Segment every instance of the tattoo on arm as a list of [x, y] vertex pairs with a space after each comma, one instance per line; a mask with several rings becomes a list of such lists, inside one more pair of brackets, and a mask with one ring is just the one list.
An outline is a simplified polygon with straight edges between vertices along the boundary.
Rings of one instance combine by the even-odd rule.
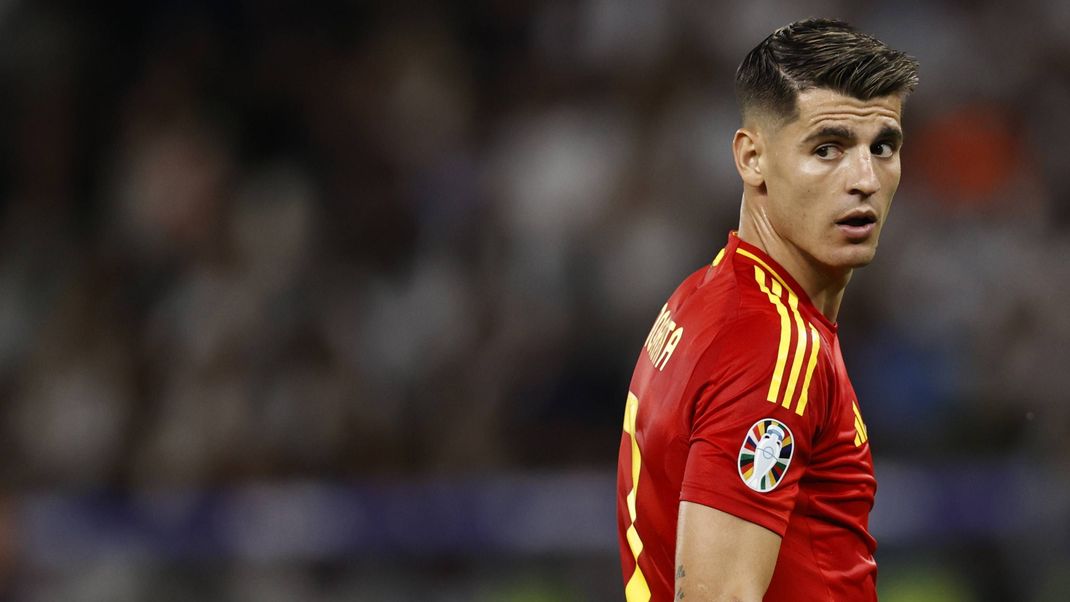
[[[676, 576], [675, 574], [677, 580], [684, 578], [686, 575], [683, 565], [682, 564], [677, 567]], [[675, 600], [683, 600], [685, 596], [682, 586], [676, 592]]]
[[685, 598], [685, 594], [682, 588], [677, 591], [675, 599], [678, 600], [682, 600]]

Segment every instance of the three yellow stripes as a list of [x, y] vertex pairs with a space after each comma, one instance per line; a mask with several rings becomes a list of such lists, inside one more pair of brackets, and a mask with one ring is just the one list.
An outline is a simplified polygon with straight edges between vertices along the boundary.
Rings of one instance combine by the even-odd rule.
[[[816, 364], [821, 343], [820, 337], [812, 324], [805, 323], [798, 308], [799, 298], [777, 274], [766, 266], [773, 278], [768, 286], [766, 272], [758, 265], [754, 265], [755, 278], [761, 290], [775, 307], [780, 317], [781, 327], [777, 359], [767, 395], [768, 402], [779, 403], [785, 408], [789, 408], [794, 397], [805, 359], [805, 351], [809, 340], [810, 351], [802, 384], [802, 388], [795, 411], [800, 417], [804, 413], [808, 400], [808, 390]], [[792, 357], [786, 389], [782, 398], [780, 394], [789, 353]], [[792, 336], [792, 321], [797, 333], [794, 353], [790, 354], [790, 343]], [[749, 257], [764, 266], [764, 262], [748, 252], [737, 248], [739, 253]], [[782, 296], [787, 293], [786, 307]]]
[[643, 544], [635, 527], [636, 515], [636, 497], [642, 461], [636, 435], [636, 421], [639, 399], [629, 391], [624, 419], [624, 431], [629, 435], [631, 442], [631, 488], [627, 496], [627, 505], [631, 524], [626, 534], [630, 549], [636, 562], [635, 569], [625, 588], [626, 602], [648, 602], [651, 596], [649, 587], [638, 563], [638, 559], [643, 549]]
[[791, 334], [790, 320], [786, 309], [780, 298], [782, 291], [780, 283], [774, 280], [772, 284], [772, 291], [765, 285], [765, 276], [760, 267], [755, 266], [755, 277], [761, 289], [768, 297], [770, 301], [776, 308], [781, 320], [781, 325], [779, 345], [776, 363], [767, 398], [771, 402], [775, 403], [781, 387], [784, 369], [787, 359]]
[[860, 446], [868, 440], [868, 433], [860, 412], [857, 402], [852, 402], [853, 409], [855, 416], [855, 420], [856, 436], [854, 440], [856, 447]]

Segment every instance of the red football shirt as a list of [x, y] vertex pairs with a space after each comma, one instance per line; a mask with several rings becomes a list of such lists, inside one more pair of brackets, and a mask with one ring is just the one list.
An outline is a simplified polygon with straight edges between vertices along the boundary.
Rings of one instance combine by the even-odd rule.
[[641, 352], [630, 386], [618, 466], [618, 527], [627, 600], [673, 600], [678, 507], [682, 500], [709, 506], [772, 530], [782, 537], [780, 552], [765, 600], [876, 601], [875, 541], [867, 530], [876, 487], [866, 429], [840, 353], [835, 326], [812, 305], [799, 285], [771, 258], [733, 233], [713, 264], [694, 273], [677, 289], [659, 313]]

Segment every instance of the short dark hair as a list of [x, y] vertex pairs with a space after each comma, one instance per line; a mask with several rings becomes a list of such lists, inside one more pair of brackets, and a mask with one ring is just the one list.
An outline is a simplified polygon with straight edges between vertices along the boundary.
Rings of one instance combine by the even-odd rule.
[[862, 100], [894, 94], [908, 95], [918, 84], [918, 64], [916, 60], [873, 37], [859, 32], [844, 22], [830, 19], [807, 19], [779, 28], [748, 53], [737, 70], [735, 84], [736, 95], [744, 121], [755, 108], [782, 118], [794, 118], [797, 114], [797, 99], [800, 92], [816, 88], [828, 89]]

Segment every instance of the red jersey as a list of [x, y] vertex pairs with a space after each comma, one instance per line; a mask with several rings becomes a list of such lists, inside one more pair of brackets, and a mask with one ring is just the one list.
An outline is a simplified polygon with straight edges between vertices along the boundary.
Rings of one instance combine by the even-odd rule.
[[876, 600], [875, 542], [867, 528], [876, 488], [870, 450], [860, 408], [842, 360], [835, 326], [811, 304], [800, 286], [771, 258], [733, 233], [714, 263], [687, 278], [663, 307], [648, 336], [630, 384], [618, 468], [618, 527], [626, 594], [628, 602], [673, 600], [678, 508], [682, 499], [717, 509], [772, 530], [783, 538], [765, 600], [811, 601]]

